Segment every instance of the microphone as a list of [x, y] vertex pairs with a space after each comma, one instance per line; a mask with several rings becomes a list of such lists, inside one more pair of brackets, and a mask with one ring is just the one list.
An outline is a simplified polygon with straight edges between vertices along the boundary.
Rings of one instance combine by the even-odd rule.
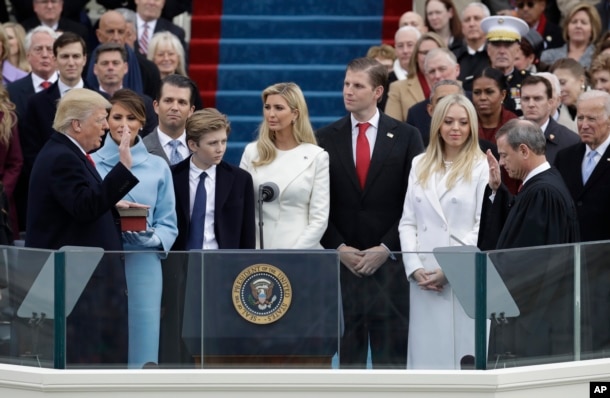
[[275, 200], [279, 194], [279, 189], [276, 183], [270, 182], [260, 184], [259, 189], [259, 198], [264, 202], [271, 202]]

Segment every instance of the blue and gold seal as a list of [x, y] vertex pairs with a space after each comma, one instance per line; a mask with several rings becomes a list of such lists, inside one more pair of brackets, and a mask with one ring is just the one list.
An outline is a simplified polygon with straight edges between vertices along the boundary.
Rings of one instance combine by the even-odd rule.
[[286, 275], [278, 268], [268, 264], [255, 264], [243, 270], [237, 277], [234, 282], [232, 290], [232, 299], [235, 309], [243, 318], [249, 322], [257, 324], [269, 324], [275, 322], [284, 316], [290, 307], [292, 296], [292, 290], [290, 282]]

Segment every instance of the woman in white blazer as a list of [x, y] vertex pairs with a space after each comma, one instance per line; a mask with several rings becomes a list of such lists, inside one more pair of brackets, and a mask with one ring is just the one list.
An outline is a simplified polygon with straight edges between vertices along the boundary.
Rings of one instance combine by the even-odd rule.
[[426, 151], [413, 160], [403, 212], [399, 225], [400, 240], [406, 272], [411, 284], [407, 367], [411, 369], [460, 369], [460, 362], [465, 355], [474, 355], [474, 320], [468, 318], [431, 252], [436, 247], [460, 245], [451, 235], [468, 245], [476, 245], [485, 186], [488, 182], [489, 171], [485, 157], [479, 148], [477, 114], [471, 102], [464, 95], [454, 94], [443, 98], [435, 108], [432, 118], [430, 134], [430, 143]]
[[[317, 145], [313, 130], [309, 119], [307, 106], [301, 89], [294, 83], [279, 83], [266, 88], [262, 94], [264, 119], [260, 126], [258, 140], [246, 146], [239, 166], [252, 175], [256, 197], [259, 185], [271, 182], [279, 187], [279, 195], [274, 201], [263, 203], [263, 237], [264, 249], [321, 249], [320, 240], [327, 227], [329, 207], [329, 158], [327, 153]], [[261, 216], [256, 205], [256, 221], [257, 227]], [[261, 248], [260, 237], [257, 233], [257, 248]]]

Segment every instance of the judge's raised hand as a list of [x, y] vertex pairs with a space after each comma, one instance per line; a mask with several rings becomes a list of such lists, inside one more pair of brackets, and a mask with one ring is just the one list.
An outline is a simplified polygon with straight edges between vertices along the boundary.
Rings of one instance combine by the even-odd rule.
[[501, 184], [501, 180], [500, 165], [495, 157], [489, 148], [486, 152], [487, 161], [489, 166], [489, 181], [488, 183], [491, 189], [495, 192], [497, 191]]
[[341, 263], [351, 272], [356, 276], [360, 278], [363, 277], [355, 269], [363, 255], [363, 254], [360, 250], [350, 246], [343, 245], [338, 248]]
[[121, 140], [119, 146], [119, 158], [121, 163], [128, 169], [130, 169], [132, 165], [132, 157], [130, 149], [131, 141], [131, 134], [128, 127], [123, 125], [123, 131], [121, 135]]
[[366, 250], [362, 252], [363, 256], [361, 258], [359, 262], [354, 268], [359, 274], [367, 276], [373, 275], [382, 264], [386, 262], [389, 256], [389, 252], [385, 247], [381, 246], [376, 246]]

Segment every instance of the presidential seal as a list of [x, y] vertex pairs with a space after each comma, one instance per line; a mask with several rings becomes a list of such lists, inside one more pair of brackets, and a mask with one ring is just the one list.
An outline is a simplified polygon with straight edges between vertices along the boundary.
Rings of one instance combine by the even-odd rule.
[[290, 307], [292, 296], [291, 284], [287, 277], [280, 269], [268, 264], [255, 264], [243, 270], [237, 277], [234, 282], [232, 290], [232, 299], [234, 307], [241, 317], [252, 323], [259, 324], [269, 324], [278, 320], [284, 316]]

